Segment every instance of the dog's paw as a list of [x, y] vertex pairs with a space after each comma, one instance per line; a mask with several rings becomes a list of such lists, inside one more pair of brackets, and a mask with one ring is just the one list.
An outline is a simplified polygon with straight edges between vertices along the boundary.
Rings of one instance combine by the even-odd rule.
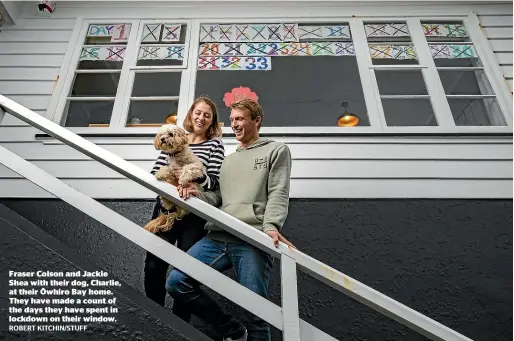
[[156, 172], [155, 176], [158, 180], [167, 181], [172, 178], [173, 178], [173, 172], [171, 168], [167, 166], [163, 166]]
[[179, 179], [179, 183], [180, 185], [184, 185], [190, 183], [191, 183], [195, 180], [200, 179], [204, 177], [203, 166], [201, 165], [191, 164], [189, 164], [184, 166], [180, 175]]
[[182, 174], [180, 174], [180, 176], [178, 180], [178, 182], [180, 185], [184, 185], [194, 182], [192, 181], [196, 179], [192, 176], [192, 174], [188, 172], [182, 172]]

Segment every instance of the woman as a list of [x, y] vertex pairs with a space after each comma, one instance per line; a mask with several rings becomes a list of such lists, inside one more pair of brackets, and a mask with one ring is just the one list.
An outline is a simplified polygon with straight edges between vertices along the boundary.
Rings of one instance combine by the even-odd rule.
[[[206, 191], [215, 189], [218, 184], [219, 170], [224, 159], [224, 145], [220, 138], [221, 134], [216, 106], [212, 100], [206, 97], [198, 97], [192, 104], [183, 123], [183, 127], [188, 133], [189, 146], [205, 167], [206, 173], [203, 178], [198, 181]], [[206, 221], [190, 212], [181, 220], [175, 221], [173, 228], [169, 231], [158, 235], [172, 244], [177, 243], [178, 248], [185, 251], [206, 235], [204, 228]], [[146, 296], [164, 307], [166, 292], [165, 285], [169, 264], [147, 251], [144, 272], [144, 283]], [[173, 313], [189, 323], [191, 317], [187, 307], [178, 302], [174, 302]], [[154, 175], [161, 167], [167, 165], [167, 158], [165, 152], [161, 152], [151, 172]], [[158, 197], [152, 216], [153, 220], [164, 210]]]

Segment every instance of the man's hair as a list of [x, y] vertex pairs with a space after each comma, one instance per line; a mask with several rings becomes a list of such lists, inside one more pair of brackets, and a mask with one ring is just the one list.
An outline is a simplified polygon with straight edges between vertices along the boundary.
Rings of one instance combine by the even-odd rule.
[[258, 130], [261, 127], [263, 119], [263, 110], [260, 104], [256, 101], [250, 98], [244, 98], [234, 102], [230, 105], [230, 109], [238, 109], [247, 110], [249, 113], [252, 120], [256, 120], [257, 116], [261, 118], [261, 122], [259, 123]]
[[206, 138], [210, 140], [215, 137], [221, 137], [222, 133], [221, 128], [219, 124], [218, 114], [216, 104], [209, 98], [205, 96], [201, 96], [196, 98], [192, 104], [184, 120], [183, 125], [184, 129], [189, 132], [192, 132], [193, 130], [192, 114], [197, 104], [202, 103], [202, 102], [208, 105], [211, 109], [213, 114], [212, 118], [212, 122], [206, 132]]

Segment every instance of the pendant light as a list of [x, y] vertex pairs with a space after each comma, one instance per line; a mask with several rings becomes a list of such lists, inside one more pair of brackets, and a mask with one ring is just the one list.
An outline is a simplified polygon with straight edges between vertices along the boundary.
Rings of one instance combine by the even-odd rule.
[[172, 124], [176, 125], [177, 123], [177, 114], [176, 112], [171, 114], [166, 117], [166, 123], [168, 124]]
[[358, 117], [353, 113], [349, 113], [347, 112], [347, 108], [349, 104], [348, 102], [344, 102], [341, 104], [345, 111], [344, 112], [338, 119], [337, 122], [337, 126], [342, 127], [351, 127], [356, 126], [359, 122], [360, 121]]

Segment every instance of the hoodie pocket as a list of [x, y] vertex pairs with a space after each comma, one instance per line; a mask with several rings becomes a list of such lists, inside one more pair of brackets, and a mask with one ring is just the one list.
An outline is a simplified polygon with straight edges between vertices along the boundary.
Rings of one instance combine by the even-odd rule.
[[223, 208], [223, 211], [244, 222], [251, 225], [258, 225], [262, 224], [262, 219], [259, 219], [254, 210], [254, 204], [231, 204]]

